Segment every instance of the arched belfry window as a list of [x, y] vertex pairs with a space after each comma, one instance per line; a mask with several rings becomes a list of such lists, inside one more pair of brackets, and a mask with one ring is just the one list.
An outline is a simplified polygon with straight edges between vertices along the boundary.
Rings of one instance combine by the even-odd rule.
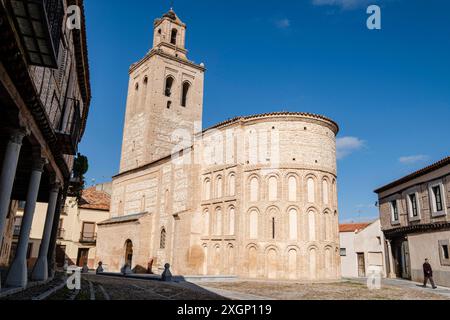
[[176, 45], [177, 41], [177, 36], [178, 30], [176, 29], [172, 29], [171, 36], [171, 44]]
[[168, 97], [170, 97], [172, 93], [172, 87], [174, 82], [174, 78], [170, 76], [166, 78], [165, 89], [165, 95]]
[[166, 231], [164, 228], [161, 230], [160, 241], [160, 249], [165, 249], [166, 247]]
[[182, 93], [182, 98], [181, 105], [184, 107], [188, 106], [187, 105], [188, 96], [190, 88], [190, 84], [188, 82], [184, 82], [183, 84]]

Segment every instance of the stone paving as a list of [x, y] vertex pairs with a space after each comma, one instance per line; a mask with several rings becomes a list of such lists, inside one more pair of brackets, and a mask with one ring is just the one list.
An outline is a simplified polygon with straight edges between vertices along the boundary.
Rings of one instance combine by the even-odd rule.
[[[239, 281], [224, 283], [206, 283], [201, 286], [206, 289], [215, 289], [224, 290], [252, 295], [256, 295], [262, 298], [267, 298], [277, 300], [450, 300], [450, 296], [434, 290], [421, 288], [414, 283], [410, 283], [383, 281], [381, 289], [377, 290], [369, 290], [364, 279], [348, 279], [337, 282], [325, 283], [305, 283], [282, 281]], [[233, 296], [224, 294], [225, 297], [233, 298]]]
[[203, 281], [197, 281], [163, 282], [156, 279], [148, 279], [87, 274], [82, 274], [81, 290], [70, 290], [64, 285], [62, 276], [55, 279], [45, 286], [37, 286], [29, 290], [4, 298], [8, 300], [34, 300], [38, 299], [59, 300], [450, 300], [450, 288], [439, 287], [435, 290], [420, 287], [419, 283], [398, 279], [383, 279], [381, 290], [368, 290], [365, 279], [346, 279], [335, 282], [309, 283], [290, 281], [239, 280]]

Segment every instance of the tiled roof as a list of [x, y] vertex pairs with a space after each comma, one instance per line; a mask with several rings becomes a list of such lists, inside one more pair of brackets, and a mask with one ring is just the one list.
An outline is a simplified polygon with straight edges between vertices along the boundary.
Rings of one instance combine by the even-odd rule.
[[393, 182], [378, 189], [373, 192], [378, 193], [380, 193], [389, 189], [397, 186], [428, 173], [433, 171], [450, 164], [450, 156], [449, 156], [431, 165], [421, 169]]
[[114, 224], [125, 223], [130, 222], [137, 221], [142, 217], [148, 214], [147, 212], [143, 212], [145, 213], [140, 213], [136, 214], [123, 216], [117, 217], [112, 218], [101, 222], [96, 225], [103, 225]]
[[83, 191], [81, 200], [78, 206], [79, 208], [88, 209], [107, 211], [109, 211], [110, 207], [110, 202], [111, 200], [110, 195], [102, 191], [97, 191], [95, 187], [91, 187]]
[[351, 223], [349, 224], [340, 224], [339, 227], [339, 232], [355, 232], [360, 231], [364, 229], [372, 223]]
[[273, 112], [269, 113], [257, 114], [246, 116], [237, 117], [230, 119], [226, 120], [204, 130], [203, 132], [205, 132], [212, 129], [216, 129], [223, 126], [232, 124], [237, 122], [241, 120], [250, 120], [262, 118], [282, 116], [296, 116], [321, 120], [329, 122], [336, 128], [336, 135], [339, 131], [339, 127], [337, 123], [329, 118], [321, 115], [311, 113], [301, 112], [292, 112], [282, 111], [280, 112]]

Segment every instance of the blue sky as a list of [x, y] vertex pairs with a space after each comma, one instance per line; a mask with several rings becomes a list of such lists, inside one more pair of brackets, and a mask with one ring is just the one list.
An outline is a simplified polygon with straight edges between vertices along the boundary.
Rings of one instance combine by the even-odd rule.
[[[340, 124], [338, 172], [340, 211], [341, 220], [366, 220], [377, 216], [374, 189], [450, 154], [450, 0], [387, 0], [370, 2], [380, 5], [382, 14], [382, 30], [369, 31], [366, 26], [368, 0], [245, 1], [239, 0], [175, 0], [175, 11], [187, 25], [187, 46], [190, 60], [206, 63], [204, 114], [204, 128], [233, 116], [284, 110], [318, 113], [330, 117]], [[107, 181], [118, 172], [127, 91], [129, 66], [142, 58], [152, 45], [152, 22], [170, 8], [169, 0], [131, 0], [126, 2], [117, 0], [87, 0], [86, 8], [89, 53], [93, 98], [86, 132], [79, 151], [89, 157], [90, 167], [87, 178], [89, 184]]]

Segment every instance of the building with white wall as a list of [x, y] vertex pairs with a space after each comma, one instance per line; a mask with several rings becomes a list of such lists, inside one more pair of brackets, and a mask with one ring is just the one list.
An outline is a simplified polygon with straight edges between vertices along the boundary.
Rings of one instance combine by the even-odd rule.
[[[78, 203], [75, 198], [71, 197], [67, 198], [64, 208], [61, 212], [57, 234], [56, 251], [56, 263], [61, 268], [67, 260], [69, 265], [77, 265], [81, 267], [86, 263], [90, 269], [95, 269], [95, 263], [97, 232], [97, 223], [109, 219], [109, 213], [110, 195], [102, 190], [110, 190], [110, 183], [89, 188], [83, 191], [81, 200]], [[30, 239], [27, 252], [27, 264], [29, 269], [32, 269], [35, 264], [38, 257], [45, 223], [47, 208], [47, 204], [43, 203], [37, 203], [30, 234]], [[22, 204], [17, 211], [15, 220], [14, 235], [11, 247], [11, 260], [14, 256], [16, 251], [18, 238], [22, 224], [24, 203]]]
[[381, 229], [380, 220], [369, 223], [363, 223], [341, 224], [339, 228], [340, 235], [341, 272], [343, 277], [365, 277], [375, 268], [382, 272], [382, 276], [386, 276], [385, 260], [384, 237]]

